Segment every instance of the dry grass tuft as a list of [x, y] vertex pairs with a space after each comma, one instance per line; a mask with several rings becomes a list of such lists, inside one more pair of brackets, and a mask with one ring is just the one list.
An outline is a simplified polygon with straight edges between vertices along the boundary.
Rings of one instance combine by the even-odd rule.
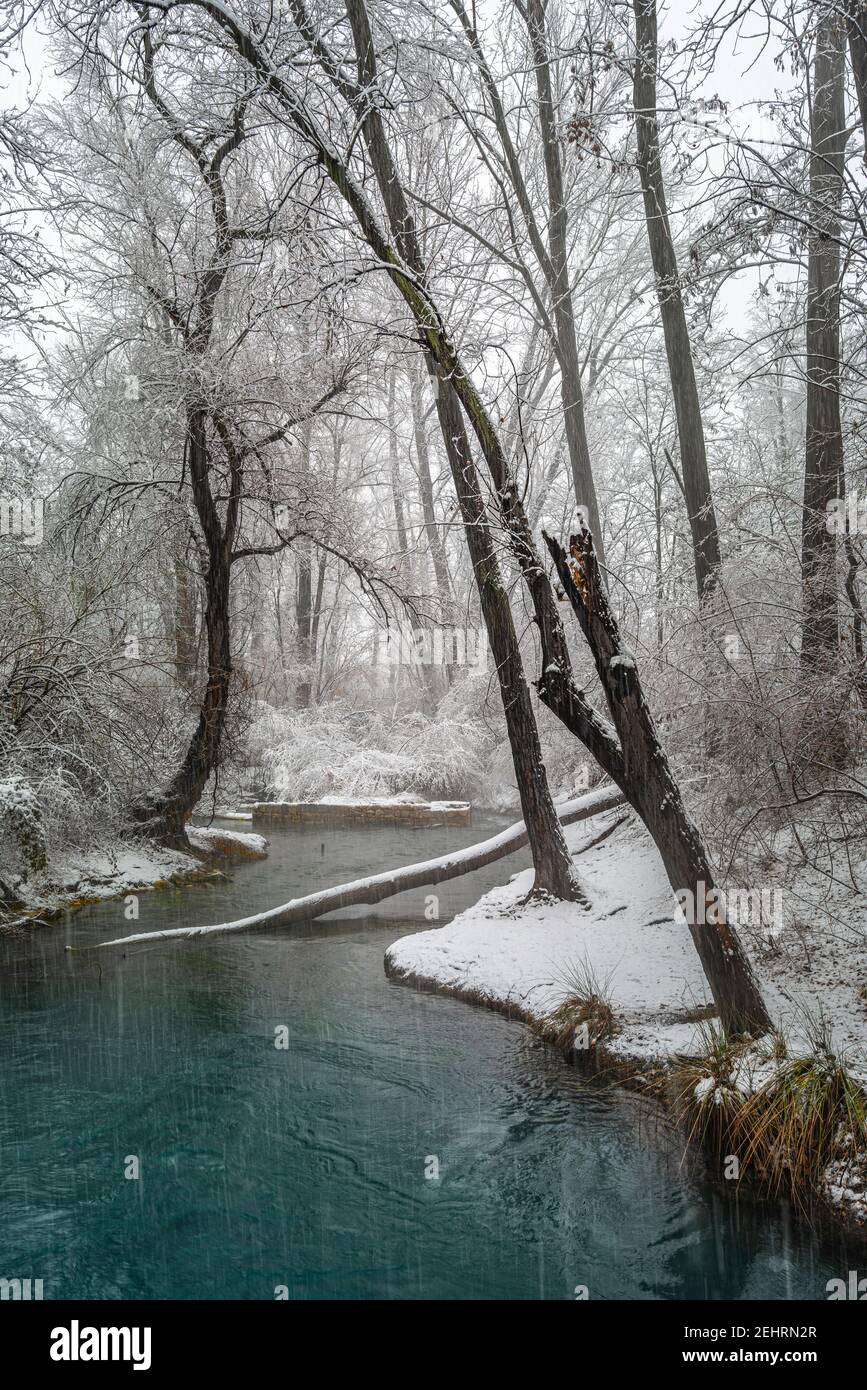
[[820, 1189], [827, 1166], [845, 1159], [849, 1165], [867, 1156], [867, 1097], [842, 1058], [834, 1051], [828, 1029], [821, 1018], [807, 1021], [808, 1052], [789, 1057], [783, 1040], [777, 1035], [760, 1051], [744, 1040], [727, 1038], [718, 1028], [704, 1030], [704, 1047], [698, 1056], [679, 1059], [674, 1069], [676, 1097], [675, 1110], [679, 1120], [687, 1126], [690, 1141], [697, 1141], [718, 1154], [736, 1154], [740, 1160], [740, 1176], [752, 1176], [774, 1195], [784, 1193], [802, 1205]]
[[585, 959], [567, 968], [560, 977], [566, 993], [556, 1009], [545, 1021], [544, 1036], [567, 1055], [593, 1050], [616, 1033], [615, 1017], [611, 998], [611, 974], [600, 982], [590, 962]]

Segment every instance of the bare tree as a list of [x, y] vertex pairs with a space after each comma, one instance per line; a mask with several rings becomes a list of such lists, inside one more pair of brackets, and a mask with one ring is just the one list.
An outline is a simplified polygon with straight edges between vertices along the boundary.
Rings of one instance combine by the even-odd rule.
[[655, 276], [678, 428], [683, 485], [692, 536], [697, 590], [700, 602], [711, 594], [720, 561], [720, 546], [707, 461], [702, 414], [683, 299], [681, 279], [671, 233], [663, 173], [657, 107], [656, 79], [658, 62], [656, 0], [633, 0], [636, 48], [633, 95], [638, 155], [637, 162], [641, 181], [648, 238]]
[[845, 25], [839, 9], [822, 5], [816, 26], [811, 109], [810, 203], [806, 339], [807, 409], [802, 543], [803, 601], [801, 660], [806, 674], [836, 666], [839, 642], [837, 600], [836, 538], [828, 523], [828, 504], [843, 492], [843, 449], [840, 407], [840, 224], [846, 133], [844, 96], [845, 76]]

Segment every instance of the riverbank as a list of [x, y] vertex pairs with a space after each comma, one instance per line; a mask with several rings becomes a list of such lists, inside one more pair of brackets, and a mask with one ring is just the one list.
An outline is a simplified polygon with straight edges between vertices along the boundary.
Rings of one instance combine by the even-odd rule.
[[8, 925], [47, 922], [91, 904], [135, 894], [217, 879], [223, 876], [220, 865], [227, 862], [266, 858], [268, 839], [258, 834], [189, 825], [186, 829], [191, 853], [162, 848], [143, 842], [119, 841], [99, 850], [84, 852], [70, 852], [49, 861], [44, 870], [15, 885], [16, 902], [7, 909]]
[[684, 922], [679, 920], [668, 881], [650, 836], [631, 814], [616, 811], [567, 830], [567, 839], [592, 903], [590, 910], [558, 901], [527, 902], [533, 871], [521, 872], [443, 927], [399, 939], [386, 952], [385, 969], [390, 978], [485, 1005], [529, 1024], [572, 1058], [657, 1094], [686, 1122], [690, 1132], [729, 1156], [738, 1131], [742, 1159], [737, 1176], [760, 1176], [765, 1185], [806, 1177], [792, 1162], [810, 1165], [811, 1153], [795, 1141], [792, 1111], [819, 1106], [812, 1155], [822, 1166], [805, 1183], [854, 1222], [867, 1223], [867, 1137], [863, 1130], [863, 1099], [867, 1086], [867, 1009], [861, 991], [867, 975], [867, 940], [862, 932], [850, 941], [816, 928], [806, 942], [803, 923], [774, 922], [773, 931], [740, 929], [776, 1029], [774, 1035], [758, 1044], [723, 1045], [714, 1026], [715, 1008]]

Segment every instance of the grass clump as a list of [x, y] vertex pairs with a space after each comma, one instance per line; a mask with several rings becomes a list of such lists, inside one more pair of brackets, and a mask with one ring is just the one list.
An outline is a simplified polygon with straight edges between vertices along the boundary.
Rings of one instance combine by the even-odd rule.
[[835, 1052], [829, 1030], [822, 1019], [806, 1021], [806, 1050], [791, 1056], [779, 1034], [756, 1044], [744, 1039], [729, 1039], [717, 1028], [704, 1029], [704, 1046], [697, 1056], [679, 1058], [674, 1068], [677, 1117], [686, 1124], [690, 1141], [698, 1140], [713, 1153], [739, 1157], [739, 1177], [750, 1175], [772, 1194], [785, 1194], [802, 1205], [825, 1185], [828, 1169], [858, 1170], [867, 1160], [867, 1097], [840, 1054]]
[[726, 1145], [744, 1101], [738, 1082], [745, 1055], [752, 1045], [749, 1040], [730, 1037], [715, 1020], [700, 1020], [697, 1024], [701, 1044], [697, 1054], [677, 1057], [672, 1069], [675, 1093], [674, 1106], [676, 1119], [687, 1127], [689, 1141], [713, 1148]]
[[566, 968], [560, 977], [565, 996], [545, 1022], [545, 1036], [566, 1055], [592, 1051], [602, 1042], [612, 1037], [617, 1030], [611, 996], [611, 975], [600, 981], [590, 962], [585, 959]]
[[821, 1019], [810, 1027], [810, 1049], [804, 1054], [784, 1059], [775, 1076], [746, 1098], [738, 1116], [737, 1131], [746, 1163], [755, 1167], [772, 1192], [785, 1191], [798, 1200], [819, 1185], [828, 1166], [841, 1160], [858, 1161], [867, 1153], [867, 1096], [847, 1067], [845, 1058], [834, 1051], [828, 1030]]

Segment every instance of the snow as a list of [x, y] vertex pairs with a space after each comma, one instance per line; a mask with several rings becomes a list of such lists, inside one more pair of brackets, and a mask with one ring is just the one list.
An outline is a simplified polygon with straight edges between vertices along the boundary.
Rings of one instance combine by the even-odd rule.
[[576, 867], [593, 904], [590, 910], [562, 901], [523, 902], [533, 885], [532, 869], [522, 872], [445, 926], [400, 939], [388, 951], [389, 969], [442, 987], [515, 1007], [541, 1021], [555, 1010], [569, 993], [568, 976], [577, 968], [588, 967], [602, 986], [607, 980], [621, 1030], [612, 1043], [620, 1054], [650, 1056], [686, 1050], [698, 1044], [697, 1029], [682, 1017], [712, 1002], [689, 933], [676, 921], [674, 900], [656, 850], [648, 836], [633, 825], [624, 826], [603, 842], [583, 852], [582, 848], [615, 820], [613, 813], [567, 830], [567, 841], [577, 858]]
[[247, 851], [251, 856], [260, 857], [266, 854], [268, 841], [264, 836], [250, 832], [243, 832], [207, 827], [187, 826], [187, 838], [194, 849], [207, 853], [222, 852], [228, 842], [229, 846], [236, 846], [242, 851]]
[[412, 793], [399, 793], [387, 796], [364, 796], [358, 797], [333, 794], [326, 794], [311, 800], [302, 800], [288, 803], [282, 802], [263, 802], [262, 805], [283, 805], [288, 804], [355, 809], [361, 808], [422, 807], [434, 812], [452, 810], [470, 810], [470, 803], [465, 801], [447, 800], [428, 801], [422, 796]]
[[[828, 1165], [823, 1175], [822, 1186], [824, 1194], [831, 1205], [843, 1210], [860, 1224], [867, 1224], [867, 1174], [864, 1163], [853, 1156], [838, 1159]], [[851, 1146], [851, 1136], [847, 1136], [848, 1142]]]
[[[532, 870], [524, 871], [446, 925], [401, 938], [388, 948], [389, 972], [518, 1010], [541, 1022], [569, 995], [568, 976], [578, 968], [590, 971], [610, 998], [619, 1030], [605, 1049], [619, 1057], [648, 1060], [703, 1050], [700, 1028], [690, 1019], [713, 1002], [687, 928], [678, 918], [676, 903], [654, 844], [645, 829], [632, 817], [599, 844], [585, 849], [615, 818], [612, 812], [566, 830], [582, 883], [591, 897], [591, 910], [559, 901], [523, 902], [532, 887]], [[863, 935], [846, 937], [817, 931], [810, 943], [810, 970], [804, 970], [803, 929], [785, 928], [770, 944], [765, 934], [740, 931], [772, 1019], [786, 1038], [790, 1052], [810, 1051], [810, 1022], [821, 1015], [853, 1075], [867, 1077], [867, 1008], [857, 991], [867, 976], [867, 945]], [[745, 1054], [739, 1064], [738, 1089], [746, 1093], [766, 1083], [773, 1075], [773, 1062], [760, 1051]]]
[[395, 795], [383, 797], [356, 797], [337, 795], [325, 795], [305, 804], [326, 805], [351, 808], [356, 807], [377, 806], [382, 807], [412, 805], [423, 805], [427, 804], [422, 797], [408, 792]]
[[[16, 893], [27, 914], [52, 914], [86, 902], [96, 902], [148, 890], [170, 883], [181, 883], [202, 876], [207, 870], [200, 858], [190, 854], [147, 844], [137, 845], [119, 842], [101, 850], [69, 852], [51, 860], [44, 870], [16, 884]], [[252, 833], [187, 826], [187, 835], [192, 849], [209, 854], [225, 849], [226, 840], [237, 846], [240, 853], [256, 857], [265, 856], [268, 842], [263, 836]]]
[[202, 864], [198, 859], [183, 852], [149, 846], [132, 846], [119, 844], [102, 851], [71, 853], [51, 861], [43, 872], [16, 886], [16, 893], [28, 913], [54, 913], [84, 902], [99, 901], [151, 889], [160, 884], [186, 879], [202, 872]]

